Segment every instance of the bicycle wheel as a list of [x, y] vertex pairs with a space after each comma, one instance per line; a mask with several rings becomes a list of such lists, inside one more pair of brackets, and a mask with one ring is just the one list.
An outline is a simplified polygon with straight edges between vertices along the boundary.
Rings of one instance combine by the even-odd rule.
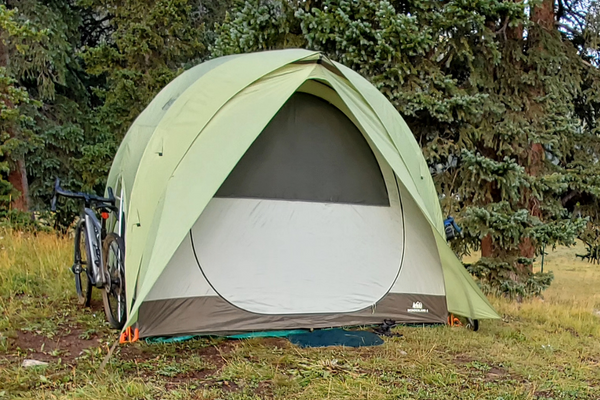
[[106, 316], [109, 323], [114, 329], [121, 329], [126, 321], [125, 275], [124, 262], [124, 245], [122, 239], [116, 234], [110, 232], [105, 239], [103, 245], [103, 270], [106, 277], [106, 285], [102, 293]]
[[84, 307], [89, 307], [91, 302], [92, 284], [88, 274], [89, 274], [88, 267], [89, 253], [89, 242], [87, 236], [87, 232], [85, 228], [85, 222], [81, 221], [76, 228], [74, 241], [75, 245], [74, 252], [74, 263], [72, 267], [72, 272], [74, 273], [76, 290], [78, 298], [78, 304]]
[[477, 331], [479, 330], [479, 321], [476, 319], [467, 318], [467, 320], [466, 327], [471, 330], [476, 332]]
[[[458, 316], [454, 316], [451, 314], [449, 318], [448, 323], [453, 325], [454, 326], [461, 326], [466, 328], [475, 332], [479, 330], [479, 320], [466, 317]], [[454, 321], [451, 320], [453, 319]]]

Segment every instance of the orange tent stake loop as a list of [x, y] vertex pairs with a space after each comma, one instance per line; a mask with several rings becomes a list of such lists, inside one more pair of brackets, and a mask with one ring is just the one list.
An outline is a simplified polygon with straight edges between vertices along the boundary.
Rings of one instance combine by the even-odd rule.
[[135, 341], [139, 340], [139, 329], [137, 328], [127, 327], [122, 333], [120, 337], [119, 342], [120, 344], [137, 342]]
[[453, 327], [458, 327], [462, 326], [462, 324], [460, 320], [452, 314], [451, 313], [448, 317], [448, 325], [452, 326]]

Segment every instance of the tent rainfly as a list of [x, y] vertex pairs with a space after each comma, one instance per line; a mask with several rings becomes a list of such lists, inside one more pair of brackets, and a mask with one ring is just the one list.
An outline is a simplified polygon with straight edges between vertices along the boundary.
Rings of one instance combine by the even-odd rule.
[[108, 183], [119, 194], [125, 223], [128, 326], [137, 325], [141, 337], [200, 333], [223, 334], [238, 332], [378, 324], [387, 319], [403, 323], [445, 323], [449, 312], [475, 319], [499, 317], [446, 242], [438, 197], [424, 157], [408, 126], [387, 99], [361, 75], [315, 51], [293, 49], [220, 57], [191, 68], [167, 85], [138, 117], [123, 140], [110, 171]]

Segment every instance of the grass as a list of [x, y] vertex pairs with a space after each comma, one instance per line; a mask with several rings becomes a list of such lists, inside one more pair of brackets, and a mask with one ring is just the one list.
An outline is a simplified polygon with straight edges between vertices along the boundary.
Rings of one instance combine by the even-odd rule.
[[[96, 298], [91, 309], [81, 310], [76, 307], [70, 266], [71, 244], [68, 239], [49, 234], [36, 235], [0, 231], [0, 398], [37, 399], [307, 399], [479, 399], [502, 400], [525, 399], [600, 399], [600, 267], [576, 260], [574, 254], [583, 250], [562, 248], [553, 251], [546, 257], [544, 269], [553, 271], [556, 279], [543, 298], [521, 303], [510, 303], [502, 299], [491, 300], [503, 317], [502, 321], [483, 321], [480, 332], [442, 326], [430, 328], [401, 327], [396, 330], [404, 336], [387, 339], [383, 346], [357, 349], [346, 348], [300, 349], [281, 339], [261, 339], [241, 340], [204, 339], [175, 344], [150, 345], [142, 343], [118, 347], [104, 372], [98, 375], [98, 367], [117, 335], [106, 326], [100, 301]], [[24, 368], [19, 365], [25, 357], [49, 362], [45, 367]]]

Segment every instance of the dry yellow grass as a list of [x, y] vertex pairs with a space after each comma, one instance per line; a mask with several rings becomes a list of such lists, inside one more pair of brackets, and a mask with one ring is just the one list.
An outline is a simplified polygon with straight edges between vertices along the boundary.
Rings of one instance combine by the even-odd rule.
[[[544, 294], [544, 299], [552, 304], [566, 304], [587, 309], [600, 309], [600, 265], [593, 264], [576, 257], [575, 254], [586, 254], [584, 245], [578, 241], [575, 247], [559, 247], [555, 249], [546, 249], [547, 254], [544, 259], [544, 272], [552, 271], [555, 277], [554, 283]], [[478, 252], [474, 252], [471, 256], [463, 258], [465, 262], [472, 263], [481, 257]], [[541, 271], [541, 257], [538, 257], [534, 263], [534, 272]]]
[[[527, 301], [522, 304], [495, 299], [492, 300], [500, 312], [518, 315], [526, 315], [538, 320], [550, 322], [557, 326], [570, 324], [575, 328], [582, 329], [581, 322], [595, 321], [594, 317], [600, 317], [600, 265], [592, 264], [577, 258], [575, 254], [585, 254], [585, 248], [581, 242], [577, 242], [576, 246], [570, 247], [561, 247], [554, 249], [547, 249], [547, 254], [544, 259], [544, 272], [551, 271], [555, 277], [554, 281], [550, 288], [544, 292], [543, 299], [536, 299]], [[465, 257], [464, 261], [471, 263], [479, 258], [479, 253], [474, 253], [469, 257]], [[534, 264], [534, 272], [541, 271], [541, 257], [538, 257]], [[587, 327], [599, 333], [597, 326], [593, 324]]]
[[[574, 254], [586, 254], [583, 244], [579, 243], [574, 248], [568, 248], [562, 247], [550, 252], [545, 258], [544, 263], [544, 271], [549, 270], [554, 272], [556, 284], [551, 286], [546, 292], [544, 296], [548, 301], [558, 304], [569, 304], [586, 309], [600, 309], [600, 265], [592, 264], [575, 257]], [[534, 265], [534, 270], [539, 271], [541, 266], [539, 259]]]
[[55, 234], [43, 233], [36, 234], [7, 231], [0, 231], [0, 293], [5, 297], [11, 294], [22, 294], [43, 296], [62, 297], [67, 298], [70, 294], [70, 282], [71, 276], [67, 267], [72, 264], [72, 245], [67, 238]]

